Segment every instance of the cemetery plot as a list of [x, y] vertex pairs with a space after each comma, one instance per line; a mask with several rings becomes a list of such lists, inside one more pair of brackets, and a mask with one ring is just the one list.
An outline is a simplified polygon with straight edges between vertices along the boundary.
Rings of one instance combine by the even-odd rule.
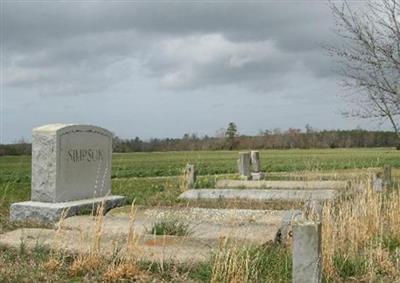
[[[174, 273], [190, 264], [207, 270], [204, 281], [232, 272], [232, 266], [243, 268], [251, 267], [250, 276], [255, 283], [260, 278], [274, 278], [267, 282], [289, 281], [292, 277], [296, 282], [320, 281], [321, 273], [332, 281], [343, 281], [347, 278], [367, 278], [363, 268], [350, 275], [341, 266], [351, 266], [353, 258], [373, 264], [374, 270], [384, 270], [384, 281], [396, 278], [395, 266], [398, 231], [398, 215], [394, 212], [399, 206], [399, 197], [395, 190], [399, 171], [389, 167], [375, 168], [381, 162], [366, 162], [374, 167], [368, 170], [279, 172], [270, 172], [272, 167], [287, 171], [309, 168], [307, 164], [310, 155], [322, 152], [327, 163], [319, 169], [347, 167], [346, 157], [359, 161], [361, 149], [344, 155], [339, 151], [307, 151], [302, 162], [297, 159], [300, 151], [258, 151], [243, 152], [242, 162], [234, 162], [238, 154], [233, 152], [117, 154], [112, 173], [106, 168], [111, 168], [111, 156], [108, 152], [107, 131], [100, 137], [94, 127], [65, 125], [50, 125], [39, 129], [41, 133], [35, 141], [46, 142], [34, 152], [32, 162], [32, 201], [12, 204], [11, 220], [38, 220], [54, 224], [62, 215], [66, 217], [54, 228], [31, 228], [31, 223], [9, 224], [3, 206], [0, 212], [0, 246], [3, 255], [16, 250], [33, 251], [50, 249], [50, 258], [46, 266], [54, 261], [53, 254], [72, 261], [60, 263], [71, 270], [77, 265], [86, 266], [84, 259], [95, 260], [94, 274], [100, 272], [99, 266], [124, 269], [126, 264], [132, 264], [139, 271], [138, 259], [152, 266], [172, 267], [166, 273]], [[26, 188], [28, 178], [27, 163], [22, 163], [20, 180], [3, 187], [5, 203], [27, 199]], [[110, 195], [111, 176], [115, 177], [113, 181], [113, 191], [147, 206], [138, 208], [136, 214], [129, 213], [131, 206], [111, 210], [108, 214], [102, 215], [109, 209], [122, 203], [124, 197]], [[6, 268], [12, 268], [14, 263], [9, 263], [0, 255], [0, 265], [6, 262]], [[11, 175], [5, 171], [0, 180], [9, 180]], [[177, 199], [182, 190], [190, 199]], [[336, 250], [340, 250], [346, 258], [337, 258]], [[227, 173], [231, 174], [204, 176], [205, 173]], [[80, 213], [90, 214], [97, 210], [96, 215], [71, 216]], [[356, 241], [360, 250], [354, 251], [352, 243]], [[383, 260], [369, 257], [391, 255]], [[355, 167], [364, 167], [365, 163], [353, 163]], [[282, 159], [269, 157], [274, 154], [282, 155]], [[273, 277], [258, 277], [270, 273], [274, 273]], [[386, 161], [395, 155], [383, 155]], [[150, 175], [154, 178], [136, 178]], [[80, 134], [87, 135], [79, 141]], [[376, 150], [370, 150], [369, 158]], [[70, 189], [66, 184], [74, 184]], [[340, 197], [345, 192], [347, 197]], [[110, 202], [112, 198], [119, 201]], [[334, 163], [331, 154], [335, 155]]]
[[[174, 208], [141, 208], [134, 215], [130, 214], [110, 211], [104, 218], [100, 216], [77, 216], [64, 219], [58, 224], [58, 229], [20, 229], [0, 235], [0, 244], [16, 248], [23, 242], [32, 249], [37, 245], [52, 247], [52, 249], [73, 252], [87, 252], [99, 236], [99, 225], [101, 225], [101, 253], [106, 256], [111, 256], [116, 246], [125, 246], [131, 232], [135, 233], [136, 247], [139, 251], [142, 258], [148, 260], [157, 260], [161, 258], [180, 262], [185, 261], [206, 261], [218, 247], [222, 239], [226, 238], [237, 243], [251, 243], [259, 245], [275, 241], [282, 226], [286, 224], [285, 219], [290, 218], [291, 211], [278, 211], [235, 209]], [[175, 226], [168, 230], [161, 225], [175, 225]], [[177, 224], [183, 225], [181, 231], [176, 230]], [[177, 235], [177, 232], [184, 232]]]

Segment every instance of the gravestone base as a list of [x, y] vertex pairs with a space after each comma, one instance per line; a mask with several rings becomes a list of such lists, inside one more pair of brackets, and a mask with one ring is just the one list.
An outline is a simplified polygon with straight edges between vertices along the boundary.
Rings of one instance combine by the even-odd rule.
[[263, 172], [255, 172], [257, 173], [252, 172], [251, 175], [251, 179], [255, 181], [259, 181], [264, 179], [264, 177], [265, 177]]
[[30, 221], [48, 224], [53, 224], [59, 221], [65, 211], [64, 217], [68, 217], [89, 212], [95, 211], [96, 208], [104, 202], [104, 212], [116, 207], [121, 206], [125, 203], [125, 197], [121, 196], [110, 195], [110, 196], [72, 201], [55, 203], [31, 201], [13, 203], [10, 208], [10, 217], [11, 221]]
[[239, 180], [247, 181], [251, 180], [251, 177], [249, 176], [241, 175], [240, 177], [239, 175]]

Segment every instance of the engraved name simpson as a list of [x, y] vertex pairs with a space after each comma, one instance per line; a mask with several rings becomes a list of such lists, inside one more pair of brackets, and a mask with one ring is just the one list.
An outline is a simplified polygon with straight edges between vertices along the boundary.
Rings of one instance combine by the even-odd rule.
[[103, 152], [99, 149], [92, 149], [88, 148], [90, 149], [71, 149], [67, 150], [67, 159], [68, 161], [77, 162], [91, 162], [102, 161], [103, 159]]

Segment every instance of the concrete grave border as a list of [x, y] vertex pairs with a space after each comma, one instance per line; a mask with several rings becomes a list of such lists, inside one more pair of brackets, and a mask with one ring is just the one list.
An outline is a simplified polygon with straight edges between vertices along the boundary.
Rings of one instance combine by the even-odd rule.
[[303, 190], [273, 190], [251, 189], [197, 189], [193, 190], [188, 190], [182, 193], [179, 197], [179, 199], [194, 200], [205, 200], [228, 199], [243, 199], [247, 200], [270, 201], [280, 201], [284, 200], [289, 201], [326, 200], [332, 200], [339, 196], [339, 192], [335, 190]]

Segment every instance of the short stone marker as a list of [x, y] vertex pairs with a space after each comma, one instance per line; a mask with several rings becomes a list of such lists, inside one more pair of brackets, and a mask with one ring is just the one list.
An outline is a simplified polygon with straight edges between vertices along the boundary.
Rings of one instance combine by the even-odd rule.
[[309, 221], [301, 222], [294, 222], [292, 226], [293, 232], [293, 283], [319, 283], [322, 279], [322, 262], [321, 239], [321, 223], [317, 223]]
[[253, 172], [257, 173], [261, 171], [260, 156], [259, 151], [251, 151], [251, 163]]
[[303, 217], [303, 212], [300, 210], [290, 210], [292, 211], [287, 211], [282, 219], [282, 221], [278, 232], [276, 235], [276, 239], [275, 237], [274, 242], [282, 244], [288, 244], [292, 238], [292, 224], [295, 220], [300, 219]]
[[373, 190], [376, 192], [383, 192], [384, 188], [384, 182], [382, 178], [382, 174], [380, 171], [373, 176], [372, 182]]
[[250, 156], [251, 154], [251, 167], [252, 165], [251, 179], [257, 181], [264, 179], [264, 174], [261, 170], [260, 156], [259, 151], [251, 151]]
[[251, 161], [250, 152], [239, 152], [238, 166], [239, 176], [244, 179], [249, 179], [251, 174], [250, 173], [250, 165]]
[[50, 223], [58, 221], [63, 213], [65, 217], [77, 214], [82, 211], [90, 209], [103, 202], [106, 210], [124, 203], [125, 198], [121, 196], [111, 196], [111, 170], [112, 148], [112, 133], [105, 129], [96, 126], [64, 124], [50, 124], [33, 129], [32, 150], [32, 166], [31, 201], [11, 204], [10, 215], [12, 221], [29, 220]]
[[386, 188], [391, 185], [392, 181], [392, 167], [389, 165], [385, 165], [383, 168], [383, 184], [385, 188]]
[[376, 173], [372, 176], [372, 182], [373, 190], [376, 192], [382, 192], [387, 189], [392, 183], [392, 168], [390, 165], [386, 165], [383, 167], [383, 171], [384, 172], [380, 171]]
[[197, 174], [195, 167], [193, 164], [187, 164], [184, 170], [184, 183], [185, 189], [194, 189], [195, 187], [196, 180]]

